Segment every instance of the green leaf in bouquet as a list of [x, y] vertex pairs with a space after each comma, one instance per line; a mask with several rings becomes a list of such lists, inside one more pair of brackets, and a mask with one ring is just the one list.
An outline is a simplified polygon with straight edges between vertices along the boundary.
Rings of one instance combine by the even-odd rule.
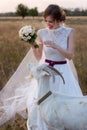
[[37, 36], [37, 34], [35, 32], [34, 34], [31, 38], [30, 40], [29, 38], [27, 42], [32, 43], [34, 43]]
[[33, 46], [36, 48], [39, 48], [39, 45], [37, 44]]

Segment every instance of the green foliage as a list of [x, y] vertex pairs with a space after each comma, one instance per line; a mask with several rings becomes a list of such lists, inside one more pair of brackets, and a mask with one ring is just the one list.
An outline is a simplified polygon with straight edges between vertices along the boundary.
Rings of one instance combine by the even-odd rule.
[[37, 36], [37, 34], [35, 32], [33, 36], [31, 36], [31, 39], [28, 39], [29, 44], [30, 43], [34, 43]]
[[74, 9], [64, 9], [64, 11], [65, 11], [67, 16], [87, 16], [87, 9], [83, 10], [84, 9], [81, 10], [80, 8], [76, 8]]
[[[31, 35], [31, 39], [28, 39], [27, 43], [28, 41], [30, 45], [31, 44], [34, 43], [37, 36], [36, 31], [32, 37]], [[35, 48], [39, 48], [39, 45], [35, 44], [34, 46]]]
[[36, 7], [35, 8], [29, 9], [28, 15], [31, 16], [38, 16], [38, 11]]
[[16, 13], [18, 16], [22, 16], [24, 18], [26, 16], [38, 16], [38, 12], [37, 7], [29, 9], [28, 7], [22, 4], [19, 4], [17, 7]]
[[16, 14], [23, 17], [23, 18], [28, 15], [28, 7], [22, 4], [19, 4], [16, 11]]

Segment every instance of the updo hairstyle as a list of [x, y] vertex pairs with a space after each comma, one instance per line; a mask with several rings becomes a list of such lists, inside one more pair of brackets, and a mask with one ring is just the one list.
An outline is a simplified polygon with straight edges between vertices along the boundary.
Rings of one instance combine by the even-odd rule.
[[43, 17], [46, 18], [47, 16], [51, 16], [55, 22], [55, 20], [58, 21], [65, 21], [66, 17], [66, 15], [63, 9], [62, 9], [57, 5], [52, 4], [48, 6], [44, 12]]

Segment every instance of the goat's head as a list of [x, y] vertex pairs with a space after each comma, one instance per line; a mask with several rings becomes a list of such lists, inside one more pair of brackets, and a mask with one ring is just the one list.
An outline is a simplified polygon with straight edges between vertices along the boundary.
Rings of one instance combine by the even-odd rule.
[[62, 79], [64, 84], [65, 82], [65, 81], [62, 75], [58, 70], [53, 67], [50, 66], [46, 64], [39, 65], [34, 63], [30, 64], [29, 65], [30, 74], [37, 79], [44, 76], [52, 76], [55, 81], [55, 75], [59, 75]]

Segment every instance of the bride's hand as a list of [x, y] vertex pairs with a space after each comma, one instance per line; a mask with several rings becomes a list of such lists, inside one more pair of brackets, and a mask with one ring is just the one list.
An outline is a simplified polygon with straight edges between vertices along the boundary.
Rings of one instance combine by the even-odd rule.
[[34, 42], [35, 43], [30, 43], [30, 46], [33, 48], [36, 43]]
[[52, 41], [44, 41], [44, 43], [46, 46], [51, 47], [55, 49], [56, 49], [56, 44]]
[[31, 49], [35, 49], [35, 45], [37, 45], [37, 43], [35, 42], [33, 43], [32, 43], [29, 45], [33, 48]]

